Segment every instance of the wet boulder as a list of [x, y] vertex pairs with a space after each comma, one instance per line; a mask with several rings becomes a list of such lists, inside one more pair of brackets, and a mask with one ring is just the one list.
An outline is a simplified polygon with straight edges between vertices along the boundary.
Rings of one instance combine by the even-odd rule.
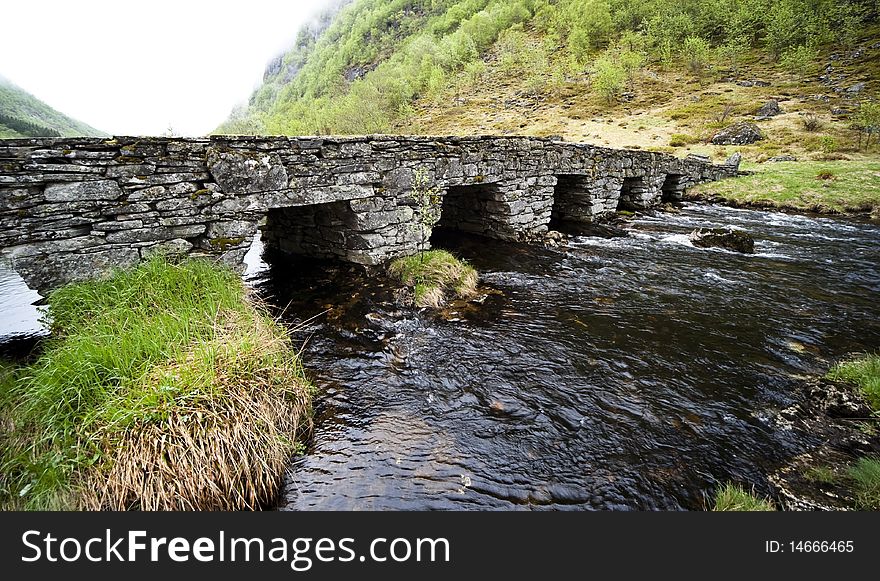
[[754, 238], [746, 232], [727, 228], [718, 228], [710, 229], [698, 228], [691, 232], [689, 239], [694, 246], [700, 248], [711, 248], [716, 247], [736, 252], [750, 254], [754, 253]]
[[722, 130], [712, 138], [712, 143], [716, 145], [747, 145], [765, 138], [758, 127], [752, 123], [746, 122], [738, 122]]

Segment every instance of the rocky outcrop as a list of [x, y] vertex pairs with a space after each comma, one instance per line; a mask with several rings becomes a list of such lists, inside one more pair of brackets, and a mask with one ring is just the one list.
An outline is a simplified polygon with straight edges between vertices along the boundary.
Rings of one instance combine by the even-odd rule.
[[765, 120], [782, 114], [782, 111], [777, 100], [770, 100], [761, 107], [755, 114], [757, 120]]
[[748, 122], [740, 122], [727, 127], [712, 137], [711, 142], [716, 145], [745, 145], [754, 143], [765, 138], [757, 126]]
[[731, 229], [706, 229], [700, 228], [693, 231], [689, 236], [690, 241], [695, 247], [702, 248], [720, 248], [736, 252], [749, 254], [754, 253], [754, 240], [752, 236], [743, 231]]
[[[113, 267], [128, 266], [155, 252], [174, 252], [212, 257], [238, 268], [259, 228], [267, 246], [292, 253], [336, 258], [364, 265], [378, 265], [392, 258], [416, 252], [436, 224], [500, 239], [523, 240], [545, 235], [552, 217], [562, 222], [590, 223], [613, 214], [619, 208], [645, 209], [680, 197], [689, 186], [738, 174], [737, 167], [692, 158], [684, 160], [656, 152], [620, 150], [535, 138], [486, 137], [456, 138], [374, 136], [345, 138], [217, 137], [206, 139], [152, 138], [5, 140], [0, 143], [0, 259], [8, 260], [33, 288], [43, 289], [97, 275]], [[421, 213], [415, 198], [428, 199], [433, 211]]]
[[738, 152], [736, 152], [727, 159], [724, 163], [725, 166], [733, 168], [738, 171], [740, 165], [742, 161], [742, 155]]

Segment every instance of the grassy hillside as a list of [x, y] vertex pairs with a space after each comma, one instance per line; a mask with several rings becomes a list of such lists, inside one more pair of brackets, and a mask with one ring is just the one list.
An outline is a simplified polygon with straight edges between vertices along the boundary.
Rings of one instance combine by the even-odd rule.
[[731, 148], [707, 143], [719, 129], [736, 121], [752, 120], [758, 108], [771, 98], [779, 101], [783, 114], [758, 123], [767, 138], [741, 150], [754, 162], [785, 154], [833, 157], [865, 155], [867, 128], [880, 126], [873, 100], [880, 89], [880, 36], [877, 24], [880, 1], [864, 0], [356, 0], [335, 15], [326, 30], [302, 40], [281, 59], [289, 65], [255, 92], [247, 109], [240, 110], [217, 130], [222, 133], [317, 134], [400, 133], [457, 134], [487, 133], [549, 135], [619, 146], [726, 155]]
[[0, 76], [0, 138], [76, 136], [106, 136], [106, 134], [83, 123], [70, 118], [52, 108]]

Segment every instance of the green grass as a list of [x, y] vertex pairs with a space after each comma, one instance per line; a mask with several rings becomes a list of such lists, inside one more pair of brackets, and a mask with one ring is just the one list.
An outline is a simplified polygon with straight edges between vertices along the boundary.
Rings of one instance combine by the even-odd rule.
[[880, 161], [837, 161], [833, 162], [785, 162], [761, 165], [755, 168], [756, 174], [698, 186], [688, 194], [695, 197], [716, 196], [728, 201], [761, 206], [833, 213], [858, 212], [872, 212], [880, 215]]
[[310, 390], [285, 331], [249, 301], [240, 278], [231, 271], [203, 261], [177, 262], [158, 256], [133, 269], [121, 271], [108, 279], [70, 285], [53, 292], [48, 298], [53, 334], [38, 359], [2, 382], [2, 416], [6, 444], [0, 452], [0, 495], [8, 506], [38, 509], [74, 508], [151, 509], [257, 508], [274, 494], [300, 425], [307, 422]]
[[729, 483], [722, 486], [716, 493], [713, 511], [775, 511], [776, 509], [770, 500], [766, 499], [760, 499], [737, 484]]
[[880, 411], [880, 354], [866, 354], [855, 359], [839, 363], [829, 371], [828, 376], [831, 380], [846, 382], [858, 387], [868, 402], [874, 410]]
[[681, 147], [692, 144], [701, 142], [702, 140], [698, 137], [691, 136], [691, 135], [675, 133], [670, 136], [669, 143], [669, 147]]
[[475, 293], [478, 277], [476, 270], [466, 262], [443, 250], [433, 250], [394, 260], [389, 267], [389, 274], [414, 289], [414, 298], [416, 306], [438, 308], [446, 302], [451, 295], [466, 299]]
[[848, 474], [854, 483], [857, 508], [864, 510], [880, 510], [880, 459], [876, 458], [861, 458], [854, 466], [849, 469]]
[[814, 466], [807, 468], [804, 472], [804, 476], [808, 481], [826, 484], [834, 484], [839, 478], [834, 469], [828, 466]]

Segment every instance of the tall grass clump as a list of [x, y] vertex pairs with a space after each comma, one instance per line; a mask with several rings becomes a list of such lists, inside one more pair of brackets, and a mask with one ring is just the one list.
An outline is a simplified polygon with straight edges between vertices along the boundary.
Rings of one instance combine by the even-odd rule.
[[828, 376], [831, 380], [846, 382], [857, 386], [873, 409], [880, 411], [880, 354], [868, 354], [852, 360], [839, 363], [830, 370]]
[[772, 511], [776, 510], [773, 504], [767, 499], [759, 499], [753, 494], [747, 491], [740, 485], [731, 483], [727, 483], [716, 491], [714, 506], [713, 511]]
[[108, 279], [73, 284], [53, 292], [48, 299], [53, 336], [35, 362], [16, 371], [14, 380], [6, 382], [2, 399], [5, 445], [0, 453], [0, 494], [8, 506], [38, 509], [256, 509], [273, 499], [299, 432], [308, 423], [310, 390], [286, 332], [248, 298], [240, 278], [231, 271], [203, 261], [156, 257], [135, 268], [118, 272]]
[[854, 483], [856, 504], [857, 508], [864, 510], [880, 510], [880, 458], [860, 458], [856, 464], [849, 469], [848, 474]]
[[394, 260], [389, 267], [389, 274], [398, 279], [404, 284], [414, 289], [414, 299], [416, 306], [438, 308], [445, 304], [451, 295], [461, 298], [469, 298], [475, 294], [478, 277], [476, 270], [466, 262], [443, 250], [432, 250]]

